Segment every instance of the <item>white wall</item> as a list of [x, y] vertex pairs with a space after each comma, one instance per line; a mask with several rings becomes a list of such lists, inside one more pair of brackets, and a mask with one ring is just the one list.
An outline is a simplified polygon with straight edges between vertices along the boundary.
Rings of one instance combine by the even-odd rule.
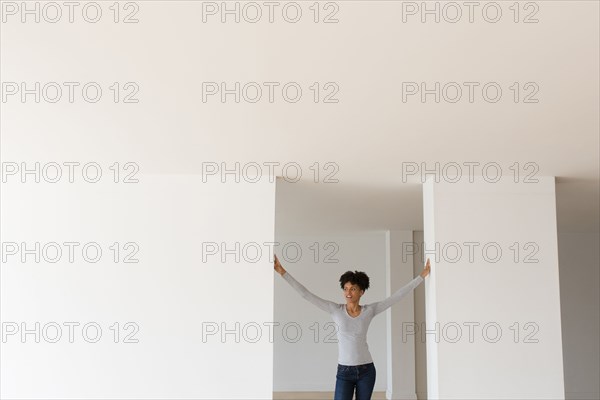
[[[1, 201], [2, 241], [22, 243], [76, 241], [81, 243], [98, 242], [104, 255], [98, 263], [86, 263], [76, 251], [76, 262], [70, 264], [65, 255], [58, 263], [38, 262], [29, 256], [24, 264], [18, 255], [8, 256], [1, 269], [1, 312], [4, 332], [23, 321], [30, 330], [39, 322], [41, 329], [52, 321], [63, 327], [63, 335], [57, 343], [49, 343], [56, 331], [50, 328], [37, 344], [33, 335], [9, 335], [1, 346], [1, 398], [28, 399], [100, 398], [113, 399], [153, 399], [180, 398], [197, 399], [270, 398], [272, 393], [272, 345], [265, 334], [256, 344], [242, 339], [237, 344], [233, 333], [223, 340], [217, 335], [201, 338], [208, 321], [231, 329], [252, 322], [272, 321], [273, 269], [266, 250], [259, 262], [235, 261], [232, 255], [223, 264], [218, 256], [202, 258], [202, 242], [226, 242], [231, 249], [236, 244], [272, 242], [274, 231], [274, 184], [265, 183], [247, 184], [202, 184], [199, 177], [179, 175], [142, 175], [138, 184], [118, 185], [105, 180], [97, 184], [3, 184]], [[138, 244], [137, 263], [114, 262], [109, 247], [113, 242], [134, 242]], [[102, 328], [103, 335], [97, 343], [86, 343], [81, 334], [82, 325], [93, 321]], [[140, 328], [133, 337], [139, 343], [124, 343], [125, 335], [134, 331], [123, 326], [128, 321]], [[77, 322], [73, 344], [69, 342], [65, 322]], [[110, 326], [120, 322], [120, 337], [115, 344]]]
[[[290, 249], [297, 243], [303, 251], [303, 257], [296, 263], [286, 262], [279, 249], [277, 253], [284, 267], [301, 283], [318, 296], [339, 303], [345, 303], [339, 283], [340, 276], [348, 270], [357, 270], [366, 272], [371, 280], [371, 288], [367, 290], [361, 299], [361, 304], [367, 304], [381, 300], [386, 297], [385, 244], [385, 232], [380, 232], [347, 234], [298, 236], [276, 234], [276, 241], [281, 243], [280, 249], [287, 243]], [[304, 299], [280, 276], [276, 273], [275, 288], [275, 320], [283, 326], [287, 323], [296, 323], [301, 327], [303, 334], [296, 344], [286, 341], [281, 333], [276, 335], [274, 345], [274, 391], [334, 391], [338, 351], [336, 339], [333, 335], [333, 343], [325, 343], [325, 336], [333, 332], [333, 328], [325, 329], [324, 324], [331, 321], [329, 315]], [[378, 315], [371, 323], [368, 335], [368, 343], [377, 371], [375, 391], [386, 391], [386, 316]], [[326, 254], [331, 254], [332, 250], [324, 250], [324, 246], [329, 242], [337, 244], [339, 250], [332, 257], [339, 261], [335, 263], [323, 263]], [[308, 248], [316, 242], [321, 250], [316, 263], [314, 259], [315, 252]], [[296, 331], [290, 327], [288, 338], [293, 339]], [[314, 335], [317, 327], [320, 334], [316, 344]], [[290, 260], [294, 257], [294, 252], [290, 250]]]
[[[416, 383], [415, 381], [417, 399], [427, 399], [427, 352], [426, 341], [422, 339], [421, 335], [416, 335], [415, 340], [415, 367]], [[420, 327], [426, 322], [425, 307], [425, 285], [423, 284], [415, 289], [415, 295], [414, 299], [415, 309], [414, 316], [416, 325]], [[413, 231], [413, 241], [418, 247], [420, 251], [415, 254], [413, 258], [414, 266], [414, 273], [421, 271], [426, 260], [423, 249], [424, 237], [423, 231]]]
[[[489, 184], [477, 176], [473, 182], [463, 179], [455, 183], [427, 181], [424, 185], [424, 237], [429, 249], [433, 249], [435, 244], [452, 249], [457, 245], [463, 252], [457, 261], [452, 260], [454, 251], [443, 257], [432, 256], [432, 274], [425, 283], [428, 329], [433, 330], [439, 322], [440, 334], [427, 336], [428, 398], [563, 398], [564, 394], [555, 191], [554, 177], [538, 177], [539, 183], [514, 183], [509, 176]], [[493, 260], [486, 259], [482, 251], [488, 243], [503, 250], [499, 258], [494, 251], [489, 253]], [[533, 242], [536, 262], [525, 263], [531, 249], [524, 246]], [[473, 258], [469, 257], [467, 242], [479, 242]], [[479, 324], [469, 336], [468, 323]], [[518, 247], [520, 251], [516, 261], [513, 249]], [[485, 333], [486, 325], [492, 328]]]
[[[599, 289], [598, 285], [600, 265], [599, 246], [600, 234], [591, 232], [558, 232], [559, 269], [560, 281], [561, 312], [565, 390], [566, 399], [599, 399], [600, 353], [598, 340], [600, 336], [599, 325]], [[424, 341], [416, 340], [416, 360], [417, 392], [419, 400], [427, 398], [426, 349]], [[417, 287], [415, 299], [415, 322], [419, 325], [425, 321], [425, 307], [424, 298], [419, 292], [424, 291], [424, 287]], [[418, 230], [414, 234], [414, 241], [422, 248], [423, 232]], [[415, 255], [415, 271], [422, 266], [422, 255]]]
[[[600, 301], [599, 295], [600, 247], [600, 234], [596, 232], [564, 232], [558, 231], [559, 270], [564, 380], [566, 399], [600, 399], [599, 379], [600, 373], [600, 352], [598, 339], [600, 335], [599, 310], [598, 305]], [[416, 374], [418, 399], [427, 399], [426, 345], [417, 338], [416, 345]], [[424, 285], [415, 289], [415, 322], [418, 326], [425, 321]], [[422, 250], [423, 242], [423, 231], [414, 231], [414, 241]], [[415, 255], [415, 272], [422, 269], [423, 255]]]
[[[404, 400], [417, 399], [415, 383], [415, 341], [418, 336], [416, 328], [413, 324], [415, 320], [415, 290], [385, 312], [388, 325], [387, 335], [388, 343], [388, 385], [386, 395], [386, 399], [399, 399]], [[393, 230], [386, 233], [388, 262], [387, 269], [388, 276], [387, 295], [389, 296], [422, 272], [423, 264], [413, 273], [414, 266], [413, 232]], [[423, 287], [422, 283], [417, 287]]]
[[599, 378], [600, 374], [599, 323], [599, 309], [600, 299], [599, 295], [600, 265], [599, 247], [600, 239], [598, 232], [593, 233], [587, 232], [559, 232], [558, 236], [560, 271], [561, 305], [565, 383], [565, 393], [567, 399], [596, 399], [600, 398]]

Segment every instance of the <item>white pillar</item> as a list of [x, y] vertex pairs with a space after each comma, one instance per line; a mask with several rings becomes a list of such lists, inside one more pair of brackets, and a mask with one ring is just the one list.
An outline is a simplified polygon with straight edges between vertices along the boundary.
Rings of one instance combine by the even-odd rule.
[[[395, 304], [386, 311], [387, 327], [387, 384], [386, 399], [416, 400], [415, 379], [415, 351], [414, 334], [403, 338], [403, 324], [412, 324], [414, 320], [414, 295], [408, 295], [399, 302]], [[407, 254], [406, 247], [412, 245], [413, 239], [412, 231], [387, 231], [386, 236], [386, 291], [388, 296], [413, 279], [413, 253]]]
[[[12, 333], [1, 346], [0, 362], [2, 366], [0, 398], [23, 399], [28, 398], [177, 399], [272, 399], [273, 345], [270, 335], [273, 318], [273, 282], [275, 278], [268, 244], [274, 242], [275, 184], [266, 180], [254, 183], [213, 180], [204, 183], [200, 175], [160, 175], [138, 174], [139, 183], [115, 184], [110, 177], [94, 184], [84, 182], [52, 184], [21, 183], [17, 180], [2, 185], [1, 197], [2, 241], [18, 243], [19, 248], [35, 249], [35, 243], [72, 243], [74, 262], [70, 262], [66, 245], [59, 260], [49, 262], [52, 252], [36, 261], [33, 253], [23, 262], [19, 251], [2, 262], [0, 285], [2, 296], [2, 330], [8, 321]], [[96, 260], [88, 263], [82, 256], [82, 247], [88, 243], [95, 244], [89, 253]], [[22, 341], [23, 327], [32, 332]]]
[[[432, 273], [425, 283], [426, 297], [428, 394], [430, 399], [484, 399], [488, 398], [519, 399], [564, 399], [563, 363], [561, 330], [554, 177], [538, 177], [539, 183], [514, 183], [510, 177], [491, 184], [481, 177], [475, 177], [473, 182], [462, 178], [457, 184], [444, 181], [436, 183], [431, 176], [423, 185], [425, 250], [432, 263]], [[463, 250], [460, 259], [453, 261], [457, 249]], [[473, 327], [472, 343], [469, 339], [469, 325]], [[469, 247], [474, 248], [473, 257], [469, 257]], [[496, 256], [496, 249], [501, 249], [501, 256]], [[435, 243], [439, 251], [433, 252]], [[502, 334], [496, 339], [497, 330]]]

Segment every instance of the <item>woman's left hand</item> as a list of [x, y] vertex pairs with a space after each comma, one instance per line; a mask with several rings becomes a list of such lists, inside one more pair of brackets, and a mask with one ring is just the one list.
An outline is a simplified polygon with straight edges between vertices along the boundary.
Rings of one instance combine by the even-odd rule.
[[430, 261], [428, 257], [427, 260], [425, 267], [420, 275], [424, 278], [428, 275], [429, 275], [430, 271]]

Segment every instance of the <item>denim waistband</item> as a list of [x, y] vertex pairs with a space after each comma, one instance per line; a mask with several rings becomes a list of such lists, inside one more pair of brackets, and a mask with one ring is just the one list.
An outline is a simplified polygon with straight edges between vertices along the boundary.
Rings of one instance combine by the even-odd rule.
[[351, 366], [347, 365], [343, 365], [338, 363], [338, 366], [349, 367], [356, 367], [365, 366], [369, 366], [374, 364], [374, 362], [371, 362], [369, 363], [357, 365], [353, 365]]

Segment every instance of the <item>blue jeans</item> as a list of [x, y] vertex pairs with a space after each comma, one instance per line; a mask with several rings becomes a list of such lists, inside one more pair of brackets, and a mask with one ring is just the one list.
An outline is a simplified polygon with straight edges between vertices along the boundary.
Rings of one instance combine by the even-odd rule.
[[376, 378], [376, 370], [373, 362], [355, 366], [347, 366], [338, 364], [337, 368], [335, 392], [334, 400], [352, 400], [356, 388], [356, 400], [370, 400], [371, 398]]

